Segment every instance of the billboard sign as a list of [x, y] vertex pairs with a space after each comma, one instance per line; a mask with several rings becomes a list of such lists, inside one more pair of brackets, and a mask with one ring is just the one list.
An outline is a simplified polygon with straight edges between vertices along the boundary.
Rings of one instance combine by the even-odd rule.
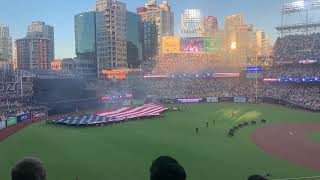
[[206, 37], [204, 40], [205, 48], [205, 52], [216, 52], [221, 51], [221, 40], [217, 38], [211, 37], [213, 38]]
[[31, 117], [30, 113], [25, 113], [23, 114], [22, 114], [18, 116], [17, 115], [17, 120], [18, 122], [23, 121], [30, 120], [31, 118]]
[[9, 126], [17, 124], [17, 118], [15, 117], [9, 117], [6, 121], [6, 126]]
[[0, 130], [5, 128], [6, 126], [6, 121], [0, 121]]
[[202, 37], [182, 37], [180, 42], [181, 48], [180, 47], [181, 52], [189, 52], [193, 53], [204, 52], [204, 38]]
[[233, 98], [231, 97], [219, 97], [219, 102], [232, 102], [233, 100]]
[[246, 97], [234, 97], [234, 102], [237, 103], [246, 103], [247, 102]]
[[263, 71], [263, 67], [259, 66], [251, 66], [247, 67], [247, 69], [248, 72], [252, 72], [255, 71], [253, 72], [259, 71], [259, 72]]
[[207, 102], [210, 103], [214, 103], [219, 102], [219, 98], [217, 97], [207, 97]]
[[178, 99], [177, 101], [181, 103], [198, 103], [204, 100], [201, 98], [194, 98], [192, 99]]
[[40, 111], [36, 112], [32, 112], [32, 118], [39, 118], [46, 117], [47, 116], [47, 112], [43, 112]]
[[171, 36], [165, 36], [163, 37], [162, 38], [162, 43], [161, 50], [162, 48], [162, 53], [179, 53], [180, 51], [180, 39], [179, 37]]

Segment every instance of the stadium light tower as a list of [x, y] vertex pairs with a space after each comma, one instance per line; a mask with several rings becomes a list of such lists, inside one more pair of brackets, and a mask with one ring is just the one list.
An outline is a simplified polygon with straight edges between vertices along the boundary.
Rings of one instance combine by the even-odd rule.
[[185, 9], [181, 16], [181, 27], [180, 31], [183, 36], [192, 36], [190, 37], [197, 36], [202, 36], [203, 32], [203, 28], [202, 19], [203, 21], [202, 15], [200, 9]]
[[[276, 28], [281, 35], [282, 36], [289, 34], [299, 33], [308, 34], [311, 32], [309, 31], [318, 32], [320, 29], [320, 22], [318, 21], [311, 21], [315, 18], [311, 16], [318, 14], [319, 16], [319, 12], [315, 12], [315, 11], [320, 10], [320, 0], [283, 0], [281, 15], [281, 25], [277, 27]], [[301, 23], [300, 21], [295, 18], [295, 24], [289, 24], [285, 21], [289, 18], [294, 15], [298, 15], [304, 19]], [[316, 18], [314, 19], [319, 19], [320, 18]]]

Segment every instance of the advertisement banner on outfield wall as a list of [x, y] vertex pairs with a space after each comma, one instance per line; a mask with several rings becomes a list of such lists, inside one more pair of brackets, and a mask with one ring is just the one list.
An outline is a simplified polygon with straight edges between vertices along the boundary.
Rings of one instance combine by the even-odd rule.
[[177, 99], [177, 102], [180, 103], [198, 103], [203, 102], [204, 99], [202, 98], [189, 98], [185, 99]]
[[6, 126], [6, 121], [1, 121], [0, 124], [0, 130], [5, 128]]
[[233, 98], [231, 97], [219, 97], [219, 102], [232, 102], [233, 100]]
[[175, 100], [173, 99], [162, 99], [162, 102], [166, 104], [174, 104], [175, 102]]
[[219, 98], [217, 97], [207, 97], [207, 102], [210, 103], [215, 103], [219, 102]]
[[22, 114], [18, 116], [17, 115], [17, 120], [18, 122], [23, 121], [30, 120], [31, 118], [31, 114], [29, 113], [25, 113], [23, 114]]
[[17, 118], [15, 117], [9, 117], [6, 121], [6, 126], [9, 126], [17, 124]]
[[234, 102], [237, 103], [246, 103], [247, 102], [246, 99], [247, 101], [246, 97], [234, 97]]

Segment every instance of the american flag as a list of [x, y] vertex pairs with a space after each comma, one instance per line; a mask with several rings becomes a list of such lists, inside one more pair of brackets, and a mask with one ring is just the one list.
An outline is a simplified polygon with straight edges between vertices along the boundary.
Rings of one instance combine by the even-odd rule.
[[130, 119], [139, 117], [156, 116], [161, 115], [159, 114], [166, 110], [164, 109], [166, 108], [161, 105], [153, 104], [145, 104], [145, 105], [137, 107], [125, 107], [115, 110], [111, 110], [96, 112], [96, 115], [101, 116], [107, 117], [115, 119]]

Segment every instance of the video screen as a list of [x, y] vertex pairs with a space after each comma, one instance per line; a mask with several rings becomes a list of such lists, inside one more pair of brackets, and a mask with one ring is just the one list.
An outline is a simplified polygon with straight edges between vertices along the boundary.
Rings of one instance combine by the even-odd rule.
[[181, 51], [184, 52], [204, 52], [204, 38], [200, 37], [182, 37], [181, 40]]

